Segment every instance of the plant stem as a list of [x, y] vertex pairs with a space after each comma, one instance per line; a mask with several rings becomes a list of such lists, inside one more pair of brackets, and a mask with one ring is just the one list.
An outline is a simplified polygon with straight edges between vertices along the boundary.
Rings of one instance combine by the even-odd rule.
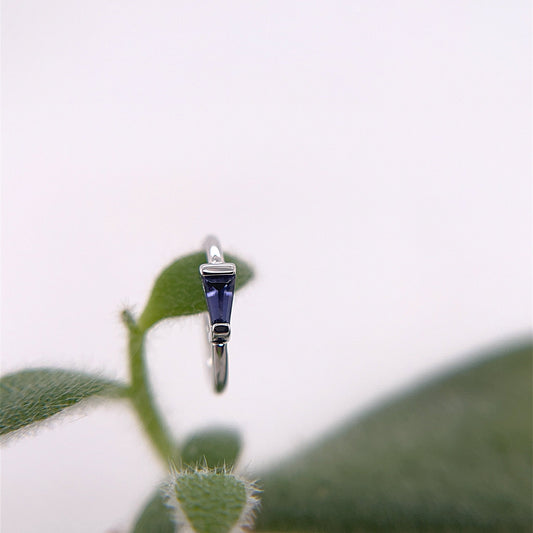
[[129, 397], [147, 435], [150, 439], [160, 457], [167, 467], [170, 460], [177, 461], [179, 457], [178, 448], [171, 435], [154, 401], [148, 380], [147, 370], [144, 358], [144, 348], [145, 332], [140, 329], [129, 311], [123, 311], [122, 318], [129, 330], [129, 361], [131, 380]]

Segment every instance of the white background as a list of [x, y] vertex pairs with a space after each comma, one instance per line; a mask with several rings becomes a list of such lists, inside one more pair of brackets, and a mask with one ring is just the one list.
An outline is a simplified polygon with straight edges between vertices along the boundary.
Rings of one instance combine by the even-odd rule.
[[[117, 315], [125, 304], [140, 312], [156, 274], [174, 258], [198, 249], [206, 233], [216, 232], [226, 248], [256, 265], [257, 280], [235, 298], [229, 387], [222, 397], [212, 395], [203, 364], [203, 322], [200, 316], [164, 323], [150, 334], [148, 360], [158, 400], [178, 436], [214, 423], [240, 428], [245, 441], [243, 464], [254, 470], [274, 461], [350, 415], [438, 370], [465, 359], [474, 350], [524, 334], [531, 324], [530, 184], [531, 106], [530, 5], [526, 0], [255, 2], [8, 0], [3, 2], [3, 373], [27, 366], [51, 365], [99, 371], [110, 377], [126, 378], [125, 335]], [[143, 501], [164, 474], [125, 404], [78, 411], [4, 447], [2, 466], [2, 533], [97, 533], [126, 530]]]

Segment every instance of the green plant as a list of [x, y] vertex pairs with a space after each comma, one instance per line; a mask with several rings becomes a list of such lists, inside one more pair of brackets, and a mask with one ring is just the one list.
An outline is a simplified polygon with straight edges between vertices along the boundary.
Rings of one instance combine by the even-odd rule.
[[[120, 383], [95, 375], [61, 369], [41, 368], [23, 370], [3, 377], [0, 381], [0, 435], [5, 435], [42, 421], [67, 409], [96, 398], [123, 399], [133, 408], [146, 434], [165, 466], [172, 465], [169, 478], [148, 504], [134, 528], [136, 532], [175, 531], [175, 521], [180, 528], [189, 527], [198, 533], [225, 533], [250, 525], [257, 502], [257, 490], [252, 482], [233, 473], [232, 468], [239, 454], [240, 440], [234, 431], [214, 430], [194, 435], [180, 445], [170, 431], [157, 407], [148, 379], [144, 349], [146, 333], [161, 320], [205, 312], [206, 308], [198, 270], [205, 257], [203, 253], [196, 253], [181, 258], [169, 265], [156, 280], [145, 308], [137, 320], [129, 309], [122, 312], [122, 318], [129, 336], [128, 351], [130, 383]], [[245, 262], [227, 254], [227, 259], [237, 265], [236, 289], [242, 288], [252, 277], [252, 270]]]
[[[259, 531], [279, 531], [335, 533], [390, 532], [413, 533], [488, 532], [531, 533], [532, 468], [531, 447], [532, 415], [532, 343], [527, 340], [479, 354], [473, 362], [382, 404], [366, 415], [349, 420], [334, 432], [288, 458], [275, 467], [260, 474], [262, 490], [261, 507], [256, 526]], [[169, 531], [160, 526], [169, 522], [162, 511], [161, 495], [156, 495], [143, 518], [143, 525], [136, 533]], [[147, 524], [161, 527], [150, 529]]]
[[532, 529], [532, 361], [533, 349], [530, 339], [483, 352], [467, 364], [384, 403], [365, 415], [349, 420], [333, 433], [289, 458], [272, 470], [262, 473], [262, 508], [256, 528], [271, 531], [375, 532], [489, 532], [530, 533]]
[[[481, 354], [476, 361], [396, 398], [364, 416], [347, 421], [341, 428], [260, 475], [263, 505], [256, 524], [257, 530], [334, 533], [375, 532], [530, 532], [532, 487], [531, 433], [532, 345], [530, 339]], [[197, 268], [205, 259], [200, 253], [178, 259], [158, 276], [147, 304], [137, 321], [128, 309], [121, 314], [129, 336], [130, 383], [119, 383], [97, 376], [59, 369], [28, 369], [0, 378], [0, 435], [15, 432], [93, 398], [123, 399], [130, 404], [164, 465], [173, 464], [167, 480], [154, 492], [136, 520], [132, 533], [169, 533], [189, 531], [200, 533], [221, 533], [249, 528], [258, 497], [255, 484], [232, 473], [240, 448], [240, 437], [235, 431], [215, 429], [193, 435], [180, 443], [173, 437], [158, 410], [149, 384], [145, 362], [144, 342], [147, 331], [159, 321], [206, 311]], [[238, 266], [237, 289], [252, 279], [252, 269], [241, 260], [228, 256]]]

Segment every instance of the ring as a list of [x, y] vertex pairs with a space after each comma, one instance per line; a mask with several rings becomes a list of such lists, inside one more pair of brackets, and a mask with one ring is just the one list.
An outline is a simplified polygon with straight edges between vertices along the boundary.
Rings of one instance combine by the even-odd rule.
[[199, 268], [206, 300], [209, 318], [208, 327], [208, 340], [211, 347], [211, 357], [213, 369], [215, 392], [222, 392], [226, 385], [228, 372], [228, 357], [227, 346], [230, 336], [230, 321], [236, 277], [236, 264], [225, 262], [220, 244], [217, 238], [209, 235], [204, 242], [207, 258], [207, 263], [203, 264]]

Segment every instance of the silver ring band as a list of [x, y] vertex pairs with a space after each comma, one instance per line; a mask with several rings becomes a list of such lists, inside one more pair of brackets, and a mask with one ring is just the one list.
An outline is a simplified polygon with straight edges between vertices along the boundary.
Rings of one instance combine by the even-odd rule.
[[204, 245], [203, 246], [206, 251], [207, 259], [207, 263], [224, 263], [224, 257], [221, 248], [219, 240], [213, 235], [208, 235], [204, 241]]
[[209, 235], [204, 242], [204, 246], [208, 262], [200, 266], [200, 271], [208, 312], [208, 340], [211, 347], [211, 355], [213, 370], [214, 387], [216, 392], [221, 392], [226, 387], [228, 371], [228, 355], [227, 346], [230, 336], [230, 319], [235, 288], [236, 268], [235, 264], [225, 262], [222, 250], [218, 238]]

